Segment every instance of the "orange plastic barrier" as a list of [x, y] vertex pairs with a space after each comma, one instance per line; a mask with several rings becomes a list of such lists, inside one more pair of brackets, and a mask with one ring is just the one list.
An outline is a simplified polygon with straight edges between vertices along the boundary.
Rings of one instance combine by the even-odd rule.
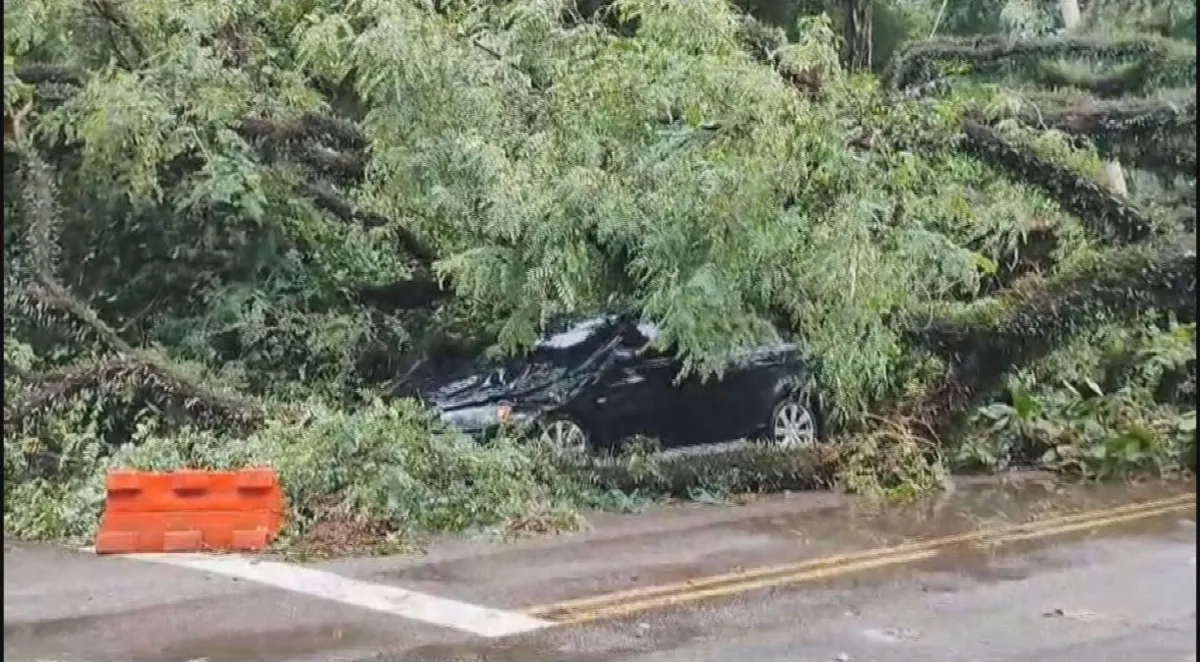
[[283, 498], [277, 475], [273, 469], [256, 468], [225, 472], [192, 470], [158, 473], [111, 469], [106, 476], [106, 502], [95, 544], [97, 554], [147, 552], [187, 552], [207, 550], [231, 550], [254, 551], [263, 549], [276, 537], [283, 525]]

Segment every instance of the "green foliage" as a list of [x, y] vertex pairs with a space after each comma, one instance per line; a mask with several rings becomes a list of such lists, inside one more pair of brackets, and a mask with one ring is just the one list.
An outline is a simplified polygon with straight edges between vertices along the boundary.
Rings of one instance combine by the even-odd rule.
[[946, 463], [937, 444], [925, 437], [914, 434], [909, 426], [898, 422], [886, 422], [865, 433], [854, 435], [842, 441], [833, 462], [838, 468], [835, 474], [836, 484], [845, 490], [871, 500], [885, 502], [904, 502], [914, 500], [930, 492], [942, 489], [950, 478]]
[[[77, 92], [39, 119], [37, 135], [51, 154], [78, 148], [78, 157], [55, 159], [62, 183], [63, 281], [134, 343], [159, 343], [179, 357], [200, 361], [252, 391], [295, 391], [296, 382], [342, 392], [370, 371], [359, 358], [373, 356], [377, 373], [395, 372], [399, 354], [427, 331], [423, 319], [360, 306], [352, 294], [359, 287], [408, 279], [420, 257], [395, 250], [401, 234], [430, 248], [467, 324], [486, 329], [502, 352], [520, 352], [547, 317], [565, 311], [628, 306], [657, 321], [690, 370], [718, 373], [731, 353], [771, 335], [781, 321], [823, 356], [833, 419], [852, 422], [892, 388], [907, 364], [890, 315], [951, 293], [970, 296], [979, 286], [978, 251], [959, 242], [985, 234], [977, 227], [943, 237], [942, 226], [960, 223], [968, 208], [911, 176], [913, 167], [946, 182], [909, 153], [858, 149], [847, 141], [857, 122], [900, 135], [929, 114], [922, 104], [890, 104], [868, 79], [846, 77], [840, 70], [835, 36], [827, 20], [800, 20], [796, 40], [771, 55], [781, 69], [819, 81], [819, 96], [806, 96], [743, 49], [744, 23], [721, 1], [705, 4], [617, 2], [613, 11], [640, 26], [635, 36], [617, 35], [593, 24], [564, 27], [556, 3], [463, 6], [441, 14], [407, 3], [314, 4], [302, 13], [272, 3], [183, 8], [166, 1], [131, 18], [145, 50], [171, 49], [164, 59], [90, 71]], [[323, 131], [278, 146], [261, 135], [288, 135], [284, 122], [337, 105], [357, 121], [369, 158]], [[385, 220], [369, 229], [322, 212], [294, 192], [317, 184], [343, 187], [348, 201]], [[964, 104], [949, 100], [925, 131], [935, 136], [951, 132]], [[360, 175], [317, 167], [335, 156], [338, 164], [363, 162]], [[962, 189], [991, 177], [976, 168], [965, 172]], [[31, 57], [30, 40], [8, 46], [15, 58]], [[897, 197], [929, 214], [900, 214]], [[249, 33], [228, 53], [228, 32]], [[90, 63], [92, 55], [71, 50], [63, 54]], [[999, 217], [1020, 223], [1023, 210]], [[300, 73], [326, 83], [310, 87]]]
[[1193, 403], [1195, 395], [1195, 324], [1171, 324], [1163, 329], [1152, 322], [1139, 329], [1113, 325], [1087, 334], [1009, 379], [1008, 399], [979, 408], [969, 434], [957, 451], [959, 464], [1002, 470], [1013, 464], [1032, 465], [1101, 479], [1137, 473], [1169, 474], [1194, 467], [1195, 409], [1179, 409], [1178, 404]]
[[1136, 71], [1139, 89], [1124, 89], [1123, 93], [1134, 93], [1154, 87], [1184, 86], [1195, 79], [1196, 56], [1193, 48], [1185, 42], [1145, 34], [1113, 37], [1090, 35], [1043, 37], [1016, 39], [1009, 35], [932, 39], [914, 42], [899, 50], [883, 75], [886, 84], [896, 89], [904, 89], [927, 82], [939, 73], [939, 65], [954, 63], [968, 71], [995, 72], [1000, 65], [1034, 67], [1041, 60], [1060, 58], [1084, 57], [1107, 62], [1126, 63], [1132, 60], [1138, 64]]
[[[992, 467], [1037, 446], [1046, 465], [1094, 474], [1177, 465], [1191, 358], [1163, 350], [1164, 335], [1088, 360], [1099, 395], [1031, 366], [1077, 338], [1109, 328], [1117, 339], [1148, 306], [1194, 319], [1194, 251], [1175, 239], [1195, 212], [1194, 34], [1183, 29], [1194, 2], [1105, 0], [1090, 7], [1086, 30], [1062, 37], [1054, 3], [869, 2], [873, 53], [891, 53], [880, 80], [842, 69], [845, 3], [746, 4], [777, 21], [766, 27], [719, 0], [353, 2], [256, 0], [128, 3], [19, 0], [5, 6], [5, 235], [6, 495], [19, 536], [87, 535], [105, 466], [226, 466], [265, 461], [283, 472], [298, 535], [341, 520], [382, 533], [569, 524], [579, 503], [626, 508], [661, 494], [712, 495], [834, 481], [848, 489], [905, 498], [942, 483], [944, 462], [928, 445], [1015, 380], [1028, 397], [984, 410], [968, 447]], [[660, 346], [680, 353], [686, 371], [719, 376], [732, 353], [782, 332], [797, 336], [821, 360], [817, 379], [831, 428], [852, 431], [831, 456], [814, 459], [757, 447], [697, 463], [666, 463], [644, 449], [604, 465], [567, 466], [547, 450], [506, 440], [481, 449], [435, 427], [410, 403], [378, 403], [380, 382], [480, 351], [520, 354], [552, 315], [601, 309], [636, 312], [661, 326]], [[1137, 165], [1130, 199], [1099, 183], [1107, 157]], [[1111, 29], [1127, 9], [1135, 31]]]
[[665, 456], [656, 452], [656, 444], [643, 442], [628, 445], [618, 457], [593, 459], [573, 466], [570, 471], [594, 487], [595, 493], [603, 496], [599, 504], [611, 506], [613, 495], [624, 495], [625, 499], [676, 497], [695, 499], [721, 499], [737, 493], [816, 489], [832, 485], [831, 454], [828, 450], [800, 451], [783, 449], [763, 444], [749, 444], [720, 447], [690, 456], [684, 455]]
[[[998, 9], [998, 27], [975, 35], [923, 39], [901, 47], [882, 75], [887, 84], [908, 97], [961, 92], [986, 82], [1003, 86], [1007, 97], [968, 112], [961, 147], [1009, 177], [1024, 177], [1083, 223], [1083, 236], [1033, 223], [1038, 242], [1021, 247], [1036, 256], [1031, 265], [1018, 263], [998, 284], [1016, 286], [995, 299], [975, 302], [975, 320], [932, 324], [935, 351], [949, 359], [951, 371], [910, 407], [943, 434], [957, 431], [963, 415], [993, 397], [1005, 380], [1018, 380], [1009, 400], [984, 406], [975, 417], [972, 436], [960, 444], [963, 456], [991, 468], [1002, 468], [1014, 457], [1058, 469], [1105, 475], [1128, 470], [1171, 470], [1179, 464], [1178, 421], [1191, 415], [1133, 385], [1117, 387], [1092, 375], [1061, 384], [1062, 376], [1026, 371], [1060, 346], [1101, 331], [1126, 330], [1146, 309], [1166, 310], [1194, 320], [1194, 237], [1174, 238], [1181, 231], [1194, 232], [1194, 90], [1195, 45], [1176, 29], [1195, 3], [1110, 1], [1087, 6], [1086, 26], [1063, 33], [1058, 3], [1010, 2], [980, 5], [980, 12]], [[1118, 158], [1144, 170], [1133, 175], [1129, 197], [1100, 158]], [[1111, 353], [1092, 362], [1093, 371], [1137, 364], [1140, 359]], [[1056, 264], [1058, 276], [1038, 279], [1041, 263]], [[1157, 248], [1130, 248], [1127, 244], [1149, 241]], [[1100, 251], [1097, 243], [1121, 248]]]
[[104, 497], [102, 471], [108, 464], [107, 453], [94, 422], [88, 423], [85, 407], [81, 405], [54, 419], [33, 434], [4, 436], [4, 454], [5, 534], [20, 538], [88, 540], [95, 529]]
[[493, 530], [538, 508], [569, 513], [583, 498], [583, 485], [562, 474], [552, 457], [504, 438], [484, 446], [431, 424], [426, 413], [410, 400], [384, 405], [376, 401], [351, 413], [312, 403], [306, 409], [304, 422], [271, 420], [262, 430], [240, 439], [213, 431], [187, 430], [162, 436], [147, 421], [120, 448], [107, 447], [94, 428], [77, 428], [79, 417], [66, 416], [41, 432], [41, 438], [54, 438], [57, 452], [49, 459], [38, 437], [13, 438], [5, 442], [5, 532], [21, 537], [87, 537], [95, 527], [103, 498], [103, 470], [110, 467], [161, 470], [178, 468], [221, 469], [268, 465], [278, 471], [289, 507], [288, 536], [299, 537], [329, 521], [350, 521], [401, 537], [432, 532]]

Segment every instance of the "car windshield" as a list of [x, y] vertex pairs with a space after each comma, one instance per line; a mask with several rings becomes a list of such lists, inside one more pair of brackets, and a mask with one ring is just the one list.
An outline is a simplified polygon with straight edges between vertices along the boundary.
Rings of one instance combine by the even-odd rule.
[[610, 329], [615, 319], [609, 315], [584, 318], [559, 318], [548, 324], [545, 333], [533, 346], [527, 355], [487, 362], [477, 374], [484, 375], [481, 385], [486, 388], [504, 387], [521, 380], [540, 366], [568, 367], [586, 359], [596, 351], [609, 336], [605, 331]]
[[481, 385], [485, 388], [493, 388], [506, 386], [513, 382], [518, 380], [530, 371], [531, 367], [528, 363], [516, 361], [507, 361], [492, 368], [487, 372]]
[[611, 328], [615, 318], [608, 316], [595, 316], [581, 319], [577, 318], [557, 321], [547, 325], [547, 329], [542, 338], [534, 344], [530, 356], [536, 361], [570, 361], [585, 358], [597, 349], [608, 336], [605, 331]]

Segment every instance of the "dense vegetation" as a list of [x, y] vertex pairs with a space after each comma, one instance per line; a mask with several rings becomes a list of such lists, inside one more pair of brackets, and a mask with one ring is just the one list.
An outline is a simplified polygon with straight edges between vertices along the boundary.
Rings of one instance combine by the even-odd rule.
[[[917, 0], [686, 0], [300, 0], [13, 1], [5, 5], [5, 531], [22, 536], [86, 536], [93, 525], [105, 466], [226, 466], [265, 461], [281, 468], [296, 517], [293, 533], [332, 536], [321, 525], [374, 535], [501, 525], [518, 529], [568, 525], [578, 504], [623, 504], [659, 492], [765, 488], [831, 471], [846, 488], [908, 493], [936, 484], [947, 464], [991, 470], [1026, 462], [1088, 475], [1177, 471], [1193, 462], [1195, 415], [1195, 3], [1172, 0], [1097, 0], [1080, 11], [1072, 0], [952, 3]], [[625, 458], [620, 479], [566, 466], [551, 451], [510, 439], [482, 448], [432, 425], [412, 402], [380, 402], [381, 383], [425, 375], [474, 352], [520, 353], [551, 314], [602, 308], [634, 311], [656, 321], [696, 375], [718, 374], [730, 353], [783, 329], [800, 335], [822, 362], [818, 382], [838, 442], [814, 462], [758, 449], [680, 478], [636, 452]]]

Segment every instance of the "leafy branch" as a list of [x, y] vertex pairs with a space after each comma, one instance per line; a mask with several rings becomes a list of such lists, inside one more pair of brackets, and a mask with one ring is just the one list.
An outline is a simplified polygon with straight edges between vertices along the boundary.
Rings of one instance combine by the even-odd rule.
[[1158, 78], [1171, 77], [1185, 81], [1195, 79], [1196, 57], [1194, 50], [1175, 41], [1154, 35], [1140, 35], [1113, 39], [1097, 35], [1057, 36], [1029, 39], [1015, 39], [1002, 34], [974, 37], [942, 37], [906, 43], [897, 50], [882, 74], [884, 85], [899, 92], [941, 76], [937, 68], [940, 63], [965, 63], [979, 70], [1008, 60], [1036, 60], [1052, 58], [1086, 58], [1098, 60], [1137, 60]]
[[964, 138], [961, 143], [965, 149], [990, 165], [1007, 173], [1010, 177], [1041, 187], [1065, 209], [1079, 217], [1094, 235], [1106, 241], [1124, 243], [1141, 241], [1151, 236], [1154, 228], [1152, 221], [1126, 199], [1113, 193], [1090, 178], [1064, 165], [1056, 163], [1006, 139], [993, 128], [978, 121], [969, 119], [963, 124]]
[[979, 404], [998, 390], [1005, 375], [1015, 367], [1028, 365], [1063, 344], [1066, 340], [1114, 320], [1131, 320], [1148, 310], [1170, 310], [1194, 319], [1196, 312], [1196, 237], [1190, 236], [1109, 250], [1091, 263], [1051, 279], [1034, 279], [1010, 289], [990, 310], [1000, 309], [996, 314], [958, 322], [945, 319], [913, 332], [910, 339], [951, 360], [951, 371], [921, 397], [903, 404], [901, 414], [925, 421], [941, 436], [952, 433]]
[[136, 351], [88, 305], [74, 296], [56, 278], [57, 231], [60, 225], [56, 186], [52, 170], [19, 130], [5, 144], [20, 155], [20, 176], [24, 211], [31, 218], [26, 239], [31, 263], [22, 298], [29, 303], [31, 317], [40, 317], [39, 312], [60, 316], [66, 326], [99, 340], [102, 354], [112, 357], [102, 362], [29, 377], [30, 390], [5, 405], [5, 434], [30, 424], [37, 417], [62, 407], [82, 393], [103, 390], [117, 392], [132, 385], [157, 395], [151, 397], [163, 403], [172, 403], [197, 417], [197, 421], [205, 424], [219, 423], [244, 429], [262, 422], [264, 414], [260, 407], [243, 398], [222, 394], [198, 382], [182, 376], [177, 369], [143, 351]]

